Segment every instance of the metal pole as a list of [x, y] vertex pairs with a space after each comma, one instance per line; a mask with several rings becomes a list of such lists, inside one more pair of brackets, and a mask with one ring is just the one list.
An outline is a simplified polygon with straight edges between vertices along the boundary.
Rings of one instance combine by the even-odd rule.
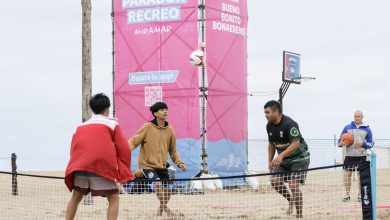
[[283, 113], [283, 98], [285, 95], [291, 83], [289, 82], [283, 82], [279, 90], [279, 100], [278, 102], [280, 103], [282, 110]]
[[115, 117], [115, 97], [114, 99], [115, 91], [115, 54], [115, 25], [114, 27], [115, 23], [114, 4], [114, 0], [112, 0], [112, 10], [111, 14], [112, 24], [112, 105], [113, 117]]
[[[201, 84], [199, 90], [200, 88], [201, 104], [200, 108], [201, 110], [201, 142], [202, 152], [201, 156], [202, 160], [202, 173], [208, 173], [207, 153], [207, 149], [206, 142], [207, 144], [206, 134], [207, 130], [206, 123], [206, 117], [207, 93], [208, 87], [206, 83], [206, 78], [207, 76], [205, 63], [202, 67], [201, 74]], [[200, 6], [199, 4], [198, 7], [200, 13], [201, 31], [201, 48], [205, 53], [205, 0], [201, 0]]]
[[17, 166], [16, 161], [17, 157], [15, 153], [12, 153], [11, 156], [12, 175], [12, 195], [18, 195], [17, 176]]
[[282, 111], [283, 109], [283, 96], [282, 87], [280, 87], [279, 90], [279, 98], [278, 103], [279, 101]]

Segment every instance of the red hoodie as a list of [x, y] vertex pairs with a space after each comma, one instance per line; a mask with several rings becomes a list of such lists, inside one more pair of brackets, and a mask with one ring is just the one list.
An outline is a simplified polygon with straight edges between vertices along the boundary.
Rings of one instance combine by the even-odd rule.
[[70, 154], [70, 159], [65, 174], [65, 183], [69, 190], [72, 191], [74, 187], [73, 180], [75, 171], [87, 171], [108, 179], [122, 183], [123, 183], [135, 178], [130, 169], [131, 157], [131, 152], [126, 139], [116, 119], [109, 118], [101, 115], [93, 115], [89, 120], [79, 125], [72, 139]]

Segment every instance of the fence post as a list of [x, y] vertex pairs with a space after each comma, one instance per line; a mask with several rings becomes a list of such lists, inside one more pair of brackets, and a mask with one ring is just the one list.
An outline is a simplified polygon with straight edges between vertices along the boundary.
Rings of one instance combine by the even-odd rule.
[[16, 161], [17, 157], [15, 153], [12, 153], [11, 156], [12, 175], [12, 195], [18, 195], [17, 178], [17, 168]]

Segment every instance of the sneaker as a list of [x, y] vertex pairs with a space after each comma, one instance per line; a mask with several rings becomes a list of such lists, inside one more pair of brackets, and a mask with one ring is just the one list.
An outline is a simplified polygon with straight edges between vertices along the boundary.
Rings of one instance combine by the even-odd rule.
[[345, 195], [343, 199], [342, 200], [343, 202], [347, 202], [350, 201], [350, 196], [349, 195]]
[[361, 202], [361, 195], [359, 194], [358, 193], [357, 202]]

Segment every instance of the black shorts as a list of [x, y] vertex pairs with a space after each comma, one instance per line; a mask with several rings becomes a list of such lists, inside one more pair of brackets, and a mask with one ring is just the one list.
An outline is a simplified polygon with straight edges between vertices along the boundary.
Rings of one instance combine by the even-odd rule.
[[[272, 173], [279, 172], [287, 172], [289, 173], [281, 174], [276, 175], [279, 176], [283, 176], [283, 180], [284, 182], [288, 182], [292, 180], [298, 180], [301, 182], [300, 183], [304, 184], [306, 177], [307, 173], [306, 169], [307, 170], [309, 166], [310, 162], [310, 160], [304, 160], [306, 161], [301, 161], [288, 165], [280, 165], [272, 169]], [[301, 170], [305, 170], [306, 171], [299, 171]]]
[[356, 157], [346, 156], [344, 160], [344, 164], [343, 169], [345, 170], [354, 172], [360, 165], [362, 163], [366, 161], [367, 159], [367, 157], [365, 156]]
[[[164, 188], [172, 188], [174, 182], [169, 180], [170, 178], [169, 174], [168, 169], [154, 169], [156, 170], [150, 169], [141, 169], [142, 172], [145, 178], [149, 180], [163, 180], [165, 181], [161, 181]], [[155, 182], [150, 182], [151, 184]]]

